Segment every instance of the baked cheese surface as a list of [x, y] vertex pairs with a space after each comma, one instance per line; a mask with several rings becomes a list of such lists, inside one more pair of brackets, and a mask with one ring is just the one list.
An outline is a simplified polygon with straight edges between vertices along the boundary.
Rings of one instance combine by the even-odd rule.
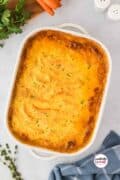
[[25, 45], [22, 53], [21, 60], [15, 83], [8, 116], [9, 128], [15, 137], [24, 143], [39, 147], [40, 147], [59, 152], [70, 153], [75, 152], [86, 146], [90, 141], [94, 131], [99, 111], [108, 73], [108, 60], [104, 51], [100, 45], [93, 41], [82, 37], [78, 37], [62, 32], [50, 30], [43, 30], [29, 39]]

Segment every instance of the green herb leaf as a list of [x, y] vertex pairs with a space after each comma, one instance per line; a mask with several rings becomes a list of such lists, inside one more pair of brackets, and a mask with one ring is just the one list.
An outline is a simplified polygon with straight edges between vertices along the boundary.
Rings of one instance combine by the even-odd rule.
[[9, 38], [9, 36], [13, 33], [18, 34], [16, 33], [21, 33], [22, 31], [21, 27], [23, 26], [30, 17], [30, 13], [24, 9], [25, 1], [26, 0], [18, 0], [18, 1], [15, 8], [11, 10], [10, 9], [9, 10], [7, 6], [8, 4], [8, 0], [0, 0], [0, 40], [3, 40]]
[[18, 2], [15, 8], [16, 13], [17, 12], [21, 12], [23, 9], [25, 4], [25, 0], [18, 0]]
[[[12, 152], [8, 143], [6, 144], [5, 145], [5, 146], [0, 145], [0, 162], [1, 162], [10, 170], [12, 178], [15, 180], [23, 180], [21, 173], [19, 172], [17, 166], [16, 167], [16, 162], [13, 160], [16, 159], [16, 152], [15, 154], [16, 150], [18, 153], [18, 147], [17, 145], [14, 147], [15, 151], [14, 153]], [[9, 152], [10, 150], [10, 154]]]
[[0, 0], [0, 6], [5, 5], [8, 3], [8, 0]]
[[4, 11], [2, 17], [1, 18], [1, 22], [5, 25], [7, 26], [10, 22], [10, 18], [11, 14], [10, 9], [9, 11], [8, 9]]
[[2, 49], [4, 45], [2, 44], [0, 44], [0, 46]]

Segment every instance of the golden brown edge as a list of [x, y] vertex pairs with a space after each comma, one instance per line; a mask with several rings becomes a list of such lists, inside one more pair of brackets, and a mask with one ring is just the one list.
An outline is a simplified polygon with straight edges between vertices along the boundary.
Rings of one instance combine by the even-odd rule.
[[[32, 142], [26, 137], [22, 137], [24, 138], [22, 140], [20, 136], [13, 131], [10, 124], [10, 114], [11, 110], [10, 108], [12, 100], [14, 96], [15, 90], [16, 82], [19, 77], [20, 72], [22, 71], [24, 67], [22, 66], [24, 65], [21, 61], [26, 55], [26, 53], [27, 49], [31, 47], [34, 40], [37, 36], [44, 37], [47, 33], [47, 36], [51, 39], [56, 41], [57, 40], [56, 38], [61, 39], [64, 43], [68, 43], [69, 44], [69, 48], [71, 48], [74, 50], [78, 51], [80, 47], [85, 49], [88, 48], [92, 46], [93, 47], [92, 51], [100, 58], [104, 59], [106, 67], [106, 73], [105, 71], [106, 80], [104, 84], [103, 91], [101, 94], [101, 98], [100, 98], [97, 110], [97, 115], [99, 115], [99, 113], [101, 106], [102, 101], [105, 89], [106, 82], [107, 82], [109, 67], [108, 58], [107, 54], [101, 45], [93, 40], [89, 39], [85, 37], [79, 37], [75, 35], [71, 35], [71, 34], [59, 31], [53, 30], [43, 30], [41, 31], [34, 34], [34, 35], [27, 39], [27, 40], [25, 43], [23, 49], [22, 47], [22, 52], [20, 58], [19, 58], [20, 60], [14, 85], [12, 92], [12, 94], [9, 108], [8, 113], [8, 126], [9, 130], [14, 137], [19, 141], [25, 144], [30, 145], [34, 147], [43, 148], [47, 149], [51, 151], [57, 151], [57, 150], [40, 146]], [[91, 132], [88, 132], [88, 134], [85, 139], [84, 142], [83, 146], [79, 149], [76, 150], [76, 149], [71, 152], [66, 152], [68, 153], [73, 153], [83, 148], [87, 145], [88, 145], [93, 136], [95, 129], [97, 121], [97, 117], [92, 123], [92, 127]], [[83, 45], [80, 41], [82, 40], [87, 42], [83, 47]], [[62, 152], [62, 148], [60, 151], [61, 153], [66, 153], [64, 152]], [[54, 34], [52, 35], [51, 36], [51, 31]], [[66, 34], [68, 38], [67, 40], [66, 38]], [[72, 40], [70, 39], [74, 39], [74, 41]], [[28, 141], [30, 142], [25, 142]], [[89, 139], [88, 137], [89, 135]]]

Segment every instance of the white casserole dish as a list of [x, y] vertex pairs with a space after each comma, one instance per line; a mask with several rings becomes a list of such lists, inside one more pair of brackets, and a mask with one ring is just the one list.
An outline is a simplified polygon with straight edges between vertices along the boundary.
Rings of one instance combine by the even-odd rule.
[[[35, 30], [28, 34], [22, 43], [20, 49], [18, 53], [17, 60], [17, 64], [15, 65], [15, 69], [14, 71], [12, 80], [9, 94], [8, 99], [6, 113], [6, 126], [10, 135], [12, 135], [12, 137], [14, 137], [18, 143], [22, 144], [30, 149], [31, 149], [32, 154], [36, 157], [40, 159], [49, 160], [60, 157], [71, 157], [77, 156], [84, 152], [85, 151], [92, 145], [94, 141], [99, 128], [103, 112], [105, 103], [110, 80], [111, 70], [112, 65], [111, 64], [111, 57], [108, 50], [107, 49], [102, 43], [89, 35], [88, 34], [81, 26], [73, 24], [66, 24], [68, 23], [55, 27], [46, 27]], [[93, 133], [91, 140], [87, 146], [74, 153], [68, 153], [70, 154], [56, 152], [42, 148], [37, 148], [33, 146], [26, 144], [21, 143], [18, 139], [15, 138], [10, 131], [8, 125], [8, 113], [12, 96], [12, 94], [14, 86], [17, 73], [19, 67], [20, 59], [21, 54], [25, 43], [28, 39], [29, 38], [38, 32], [44, 30], [48, 30], [50, 29], [68, 33], [76, 36], [83, 37], [90, 39], [101, 45], [101, 46], [106, 53], [106, 54], [108, 57], [109, 68], [107, 78], [106, 86], [104, 92], [100, 109], [98, 116], [98, 118], [96, 121], [96, 126]]]

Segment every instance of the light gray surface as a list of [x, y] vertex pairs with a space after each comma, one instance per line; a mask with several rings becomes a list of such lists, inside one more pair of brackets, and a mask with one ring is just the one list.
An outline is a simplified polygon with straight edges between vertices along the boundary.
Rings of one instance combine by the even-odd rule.
[[[106, 134], [112, 129], [116, 131], [116, 132], [120, 132], [120, 71], [120, 22], [113, 22], [107, 19], [106, 15], [103, 13], [99, 13], [95, 10], [94, 5], [94, 0], [63, 0], [64, 6], [60, 9], [59, 9], [54, 17], [51, 17], [44, 13], [40, 16], [29, 22], [29, 24], [24, 27], [24, 31], [21, 35], [13, 36], [8, 40], [7, 40], [3, 49], [0, 49], [0, 142], [5, 143], [7, 142], [13, 145], [15, 144], [14, 140], [10, 137], [9, 137], [5, 127], [5, 112], [7, 97], [8, 92], [10, 87], [10, 83], [14, 67], [15, 66], [17, 53], [21, 42], [28, 32], [32, 31], [34, 29], [44, 26], [61, 24], [67, 22], [76, 23], [81, 25], [94, 37], [98, 39], [104, 43], [108, 48], [111, 54], [112, 58], [113, 67], [111, 81], [106, 105], [99, 131], [96, 139], [93, 146], [86, 152], [79, 157], [82, 157], [98, 148]], [[56, 162], [47, 162], [41, 161], [32, 157], [28, 149], [24, 148], [20, 145], [20, 152], [18, 158], [18, 166], [23, 175], [25, 180], [47, 180], [49, 172], [51, 168]], [[4, 166], [0, 165], [0, 180], [12, 180], [8, 170]], [[120, 2], [119, 0], [113, 2]], [[63, 161], [68, 161], [67, 159]]]

